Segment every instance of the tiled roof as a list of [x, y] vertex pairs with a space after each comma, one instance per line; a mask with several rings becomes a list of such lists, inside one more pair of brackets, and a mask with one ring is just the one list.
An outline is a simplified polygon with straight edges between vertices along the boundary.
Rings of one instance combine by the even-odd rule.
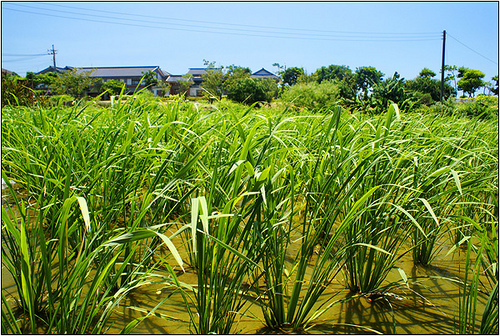
[[206, 68], [189, 68], [188, 74], [195, 75], [202, 75], [206, 74]]
[[[54, 72], [54, 67], [52, 66], [50, 66], [36, 73], [37, 74], [44, 74], [50, 72]], [[56, 71], [60, 73], [66, 71], [74, 69], [74, 68], [70, 66], [67, 66], [63, 68], [59, 67], [56, 67]]]
[[92, 71], [91, 76], [104, 78], [109, 77], [142, 77], [146, 72], [150, 71], [154, 71], [158, 70], [162, 77], [166, 77], [170, 75], [168, 72], [162, 70], [157, 66], [128, 66], [126, 67], [86, 67], [78, 68], [77, 72]]
[[170, 75], [166, 80], [166, 82], [171, 83], [175, 83], [181, 81], [192, 81], [192, 78], [188, 78], [184, 77], [181, 75]]
[[263, 68], [258, 71], [252, 74], [251, 77], [254, 78], [279, 78], [276, 75]]
[[[203, 75], [207, 73], [207, 71], [205, 71], [209, 68], [189, 68], [188, 74], [190, 74], [194, 76], [199, 75]], [[220, 70], [223, 68], [212, 68], [215, 70]]]

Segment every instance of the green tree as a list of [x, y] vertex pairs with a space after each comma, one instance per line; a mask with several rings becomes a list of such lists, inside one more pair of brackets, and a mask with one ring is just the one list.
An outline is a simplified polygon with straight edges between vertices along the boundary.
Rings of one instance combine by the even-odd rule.
[[2, 82], [1, 99], [2, 106], [10, 105], [17, 106], [28, 106], [34, 104], [34, 96], [33, 91], [31, 87], [31, 82], [16, 75], [1, 75]]
[[[457, 66], [455, 66], [445, 65], [444, 69], [445, 73], [445, 83], [452, 81], [454, 82], [454, 87], [456, 93], [458, 90], [455, 72], [458, 69]], [[446, 72], [449, 72], [449, 74], [446, 74]]]
[[474, 95], [475, 91], [484, 85], [482, 78], [484, 78], [485, 74], [478, 70], [462, 67], [458, 69], [459, 73], [457, 77], [461, 79], [457, 83], [459, 89], [461, 89], [464, 93], [468, 93], [470, 98]]
[[248, 78], [243, 78], [237, 79], [234, 83], [230, 88], [227, 94], [229, 99], [239, 102], [247, 104], [251, 104], [262, 101], [270, 102], [276, 94], [277, 90], [277, 84], [274, 80], [269, 78], [261, 79], [246, 77]]
[[318, 111], [318, 110], [330, 108], [338, 103], [340, 97], [339, 92], [339, 88], [335, 81], [331, 80], [327, 80], [320, 84], [316, 82], [302, 83], [297, 84], [289, 88], [283, 92], [281, 99], [286, 102], [292, 103], [297, 107], [305, 108]]
[[143, 79], [145, 86], [147, 89], [151, 89], [153, 86], [157, 86], [159, 82], [157, 78], [156, 77], [156, 73], [152, 71], [145, 72], [147, 73], [142, 72], [143, 74]]
[[210, 65], [206, 68], [206, 73], [203, 77], [203, 81], [201, 87], [205, 89], [205, 95], [214, 96], [221, 99], [224, 92], [224, 84], [225, 76], [223, 72], [223, 67], [217, 68], [214, 67], [215, 62], [213, 62], [208, 64]]
[[102, 84], [101, 89], [104, 92], [108, 91], [107, 92], [111, 95], [118, 95], [123, 91], [121, 90], [125, 87], [125, 83], [115, 79], [112, 79]]
[[57, 77], [57, 74], [52, 72], [47, 73], [43, 74], [35, 74], [32, 72], [27, 72], [26, 77], [26, 79], [30, 81], [32, 84], [33, 89], [37, 89], [46, 88], [50, 86], [54, 82]]
[[186, 94], [193, 83], [193, 76], [190, 74], [186, 74], [182, 76], [182, 78], [177, 82], [178, 94], [180, 95], [184, 95]]
[[370, 66], [364, 66], [356, 68], [355, 75], [355, 81], [358, 89], [364, 93], [364, 98], [367, 99], [369, 89], [375, 85], [381, 82], [382, 78], [385, 75], [374, 67]]
[[281, 75], [283, 84], [285, 85], [287, 84], [290, 86], [295, 85], [300, 77], [301, 76], [305, 74], [303, 68], [301, 67], [290, 67], [283, 71]]
[[310, 74], [304, 73], [297, 78], [297, 84], [304, 84], [314, 82], [318, 82], [316, 74], [314, 73]]
[[351, 102], [355, 101], [357, 89], [355, 75], [349, 67], [345, 65], [336, 65], [332, 64], [327, 67], [324, 66], [316, 70], [314, 74], [316, 78], [318, 83], [322, 83], [324, 81], [331, 81], [335, 82], [339, 90], [339, 94], [341, 98], [345, 101], [349, 101]]
[[276, 62], [277, 63], [273, 63], [272, 66], [279, 68], [278, 69], [275, 73], [280, 76], [282, 75], [282, 74], [286, 69], [286, 65], [280, 65], [280, 64]]
[[436, 76], [436, 73], [431, 70], [427, 68], [424, 68], [420, 71], [419, 76], [419, 77], [426, 78], [432, 78]]
[[342, 65], [333, 65], [333, 64], [326, 67], [324, 66], [316, 70], [315, 73], [318, 83], [320, 83], [326, 80], [337, 80], [341, 81], [343, 80], [347, 80], [353, 77], [354, 75], [352, 71], [348, 66]]
[[223, 88], [225, 94], [232, 90], [232, 88], [240, 79], [249, 78], [251, 74], [250, 68], [246, 67], [237, 66], [233, 64], [225, 67], [224, 75], [224, 79]]
[[405, 82], [404, 78], [400, 78], [400, 76], [396, 71], [392, 78], [388, 78], [382, 81], [373, 87], [373, 97], [377, 104], [381, 109], [380, 111], [384, 111], [387, 107], [389, 102], [393, 102], [401, 105], [408, 98], [405, 89]]
[[87, 93], [88, 93], [93, 86], [99, 86], [102, 82], [102, 78], [96, 78], [90, 77], [91, 71], [83, 71], [79, 73], [77, 69], [73, 69], [64, 72], [58, 75], [53, 82], [50, 87], [57, 94], [68, 94], [76, 98], [81, 98]]
[[[407, 80], [405, 83], [405, 89], [408, 91], [418, 92], [424, 94], [429, 94], [433, 101], [440, 101], [440, 80], [433, 79], [427, 76], [424, 77], [420, 76], [412, 80]], [[445, 81], [444, 86], [443, 95], [445, 99], [452, 95], [457, 94], [454, 88]]]
[[498, 96], [499, 94], [499, 79], [498, 75], [491, 78], [493, 79], [491, 80], [495, 81], [495, 86], [497, 86], [491, 89], [491, 90], [494, 94]]

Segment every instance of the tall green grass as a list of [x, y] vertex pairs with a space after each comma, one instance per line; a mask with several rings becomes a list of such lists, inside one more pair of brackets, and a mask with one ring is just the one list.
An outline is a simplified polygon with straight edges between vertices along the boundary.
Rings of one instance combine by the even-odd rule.
[[[260, 306], [264, 325], [274, 329], [304, 331], [336, 304], [335, 294], [328, 294], [332, 281], [341, 281], [353, 297], [385, 292], [401, 283], [386, 281], [404, 255], [411, 254], [415, 263], [430, 265], [446, 246], [469, 243], [468, 265], [474, 267], [464, 280], [461, 309], [462, 332], [469, 332], [478, 291], [498, 291], [498, 249], [494, 244], [498, 222], [498, 126], [492, 121], [453, 116], [401, 114], [394, 104], [383, 115], [373, 116], [333, 108], [310, 112], [279, 108], [244, 107], [223, 101], [211, 108], [179, 102], [165, 104], [155, 99], [121, 99], [108, 109], [82, 102], [71, 108], [56, 106], [49, 108], [4, 108], [2, 112], [2, 178], [15, 181], [20, 189], [8, 188], [12, 198], [2, 213], [2, 262], [15, 279], [18, 309], [13, 309], [3, 294], [2, 332], [105, 333], [117, 305], [133, 290], [156, 279], [176, 288], [185, 301], [193, 333], [233, 333], [251, 305]], [[493, 332], [499, 305], [493, 293], [483, 313], [482, 331]], [[182, 271], [196, 272], [196, 284], [183, 284], [176, 276]], [[123, 332], [130, 332], [153, 311], [125, 326]], [[484, 273], [488, 281], [483, 289], [478, 281]]]

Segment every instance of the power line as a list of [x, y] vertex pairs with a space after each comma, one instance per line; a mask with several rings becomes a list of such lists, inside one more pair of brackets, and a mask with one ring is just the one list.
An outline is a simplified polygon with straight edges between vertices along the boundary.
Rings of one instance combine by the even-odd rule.
[[[34, 57], [26, 57], [11, 59], [3, 59], [3, 56], [2, 59], [2, 63], [7, 63], [20, 62], [29, 61], [35, 59], [37, 59], [41, 56], [36, 56]], [[44, 56], [46, 56], [45, 54]]]
[[476, 51], [470, 47], [461, 42], [457, 39], [448, 33], [447, 34], [448, 36], [452, 38], [456, 41], [464, 46], [475, 53], [489, 61], [497, 65], [498, 65], [498, 63], [485, 56], [480, 53]]
[[48, 54], [18, 54], [2, 53], [2, 57], [18, 57], [23, 56], [21, 57], [28, 56], [34, 56], [32, 57], [39, 56], [45, 56]]
[[[293, 39], [312, 40], [322, 40], [354, 42], [371, 41], [397, 41], [401, 42], [410, 41], [422, 41], [439, 40], [439, 37], [416, 36], [416, 37], [403, 36], [389, 37], [362, 37], [354, 38], [346, 36], [337, 37], [328, 35], [321, 35], [328, 37], [326, 38], [317, 37], [319, 34], [299, 34], [302, 35], [309, 35], [309, 37], [302, 37], [296, 36], [298, 34], [278, 32], [256, 32], [260, 34], [245, 34], [241, 33], [227, 32], [227, 28], [223, 31], [213, 31], [199, 30], [179, 28], [151, 26], [152, 25], [137, 24], [118, 22], [110, 22], [109, 19], [120, 20], [125, 20], [125, 19], [113, 17], [97, 15], [93, 15], [63, 11], [57, 11], [68, 13], [74, 15], [83, 15], [93, 17], [99, 17], [106, 18], [106, 21], [75, 17], [70, 17], [51, 14], [47, 14], [4, 7], [5, 9], [39, 15], [56, 17], [68, 19], [104, 23], [135, 27], [151, 28], [160, 29], [205, 33], [212, 33], [228, 35], [253, 36], [258, 37]], [[295, 36], [262, 35], [262, 33], [267, 34], [290, 34]], [[46, 10], [46, 9], [16, 4], [16, 5], [30, 8]], [[223, 29], [221, 28], [203, 26], [200, 28], [210, 29]], [[248, 32], [253, 32], [255, 31], [240, 29], [231, 29], [234, 30]], [[142, 20], [130, 19], [126, 19], [127, 21], [134, 21], [142, 23]], [[182, 26], [195, 27], [199, 28], [201, 26], [181, 25]], [[166, 23], [158, 23], [161, 24], [168, 24]], [[179, 26], [178, 24], [173, 26]]]
[[[433, 32], [411, 33], [398, 33], [390, 32], [392, 33], [382, 32], [347, 32], [343, 31], [321, 30], [308, 29], [288, 27], [278, 27], [264, 26], [241, 24], [225, 23], [221, 22], [207, 21], [194, 20], [155, 16], [144, 15], [102, 10], [101, 9], [97, 12], [130, 16], [137, 17], [152, 18], [164, 20], [172, 20], [177, 21], [201, 23], [221, 25], [227, 26], [248, 27], [262, 29], [276, 29], [290, 31], [290, 30], [297, 31], [317, 32], [330, 33], [353, 34], [382, 35], [395, 35], [399, 36], [406, 35], [416, 35], [421, 37], [426, 35], [435, 36], [439, 33]], [[40, 3], [44, 5], [68, 8], [73, 9], [95, 12], [98, 10], [62, 5], [58, 4], [46, 3]], [[194, 27], [200, 27], [199, 25]], [[106, 18], [109, 16], [105, 16]]]

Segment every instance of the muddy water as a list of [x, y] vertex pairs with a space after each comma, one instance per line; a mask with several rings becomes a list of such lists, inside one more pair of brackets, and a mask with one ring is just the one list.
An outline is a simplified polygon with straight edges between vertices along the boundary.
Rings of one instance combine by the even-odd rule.
[[[342, 302], [342, 299], [349, 299], [350, 295], [344, 286], [343, 276], [341, 272], [325, 292], [318, 304], [336, 302], [303, 333], [320, 334], [358, 334], [378, 332], [386, 334], [452, 334], [458, 332], [460, 288], [459, 284], [443, 278], [460, 279], [464, 277], [465, 252], [458, 250], [448, 256], [444, 256], [452, 244], [444, 246], [441, 255], [436, 258], [431, 267], [414, 266], [409, 253], [395, 265], [402, 268], [409, 278], [410, 286], [391, 289], [391, 296], [370, 303], [364, 296]], [[135, 329], [134, 333], [148, 334], [171, 333], [182, 334], [191, 333], [189, 318], [184, 302], [179, 294], [175, 293], [157, 310], [157, 316], [151, 316]], [[117, 333], [131, 320], [145, 315], [133, 307], [138, 307], [148, 310], [153, 308], [172, 291], [161, 285], [151, 285], [134, 292], [121, 306], [113, 320], [114, 324], [107, 332]], [[254, 334], [287, 333], [286, 330], [276, 332], [265, 328], [261, 311], [257, 305], [248, 303], [233, 329], [233, 333]], [[484, 308], [489, 293], [480, 293], [478, 297], [476, 321], [480, 322], [480, 315]], [[197, 278], [193, 271], [187, 268], [187, 272], [179, 276], [179, 280], [191, 284], [196, 284]], [[399, 273], [395, 268], [389, 275], [387, 283], [402, 279]]]
[[[370, 303], [365, 297], [350, 299], [350, 295], [344, 284], [343, 274], [339, 273], [333, 282], [324, 293], [318, 304], [337, 302], [301, 333], [324, 334], [333, 334], [337, 333], [356, 334], [379, 332], [386, 334], [452, 334], [458, 332], [460, 285], [447, 279], [462, 279], [464, 275], [465, 252], [458, 249], [452, 254], [445, 256], [451, 245], [445, 236], [441, 253], [433, 262], [433, 266], [428, 267], [414, 266], [410, 252], [395, 265], [404, 270], [410, 282], [409, 287], [402, 286], [390, 290], [391, 296]], [[135, 328], [133, 332], [140, 334], [188, 334], [193, 332], [186, 306], [181, 295], [164, 284], [158, 283], [144, 286], [133, 291], [119, 306], [110, 320], [109, 327], [105, 332], [114, 334], [118, 333], [130, 322], [156, 307], [159, 302], [167, 298], [164, 304], [157, 308], [154, 315], [150, 316]], [[287, 333], [287, 330], [277, 332], [265, 328], [262, 313], [258, 305], [247, 303], [233, 327], [233, 333], [254, 334]], [[11, 275], [2, 266], [2, 292], [12, 301], [16, 290]], [[179, 281], [190, 284], [196, 284], [197, 278], [192, 269], [186, 267], [186, 272], [179, 275]], [[483, 310], [489, 293], [479, 293], [476, 321], [480, 322], [480, 314]], [[299, 248], [299, 243], [290, 245], [287, 269], [293, 268], [291, 263]], [[387, 283], [401, 279], [399, 272], [395, 268], [389, 275]], [[182, 245], [177, 241], [176, 246]], [[187, 260], [185, 253], [182, 257]]]

